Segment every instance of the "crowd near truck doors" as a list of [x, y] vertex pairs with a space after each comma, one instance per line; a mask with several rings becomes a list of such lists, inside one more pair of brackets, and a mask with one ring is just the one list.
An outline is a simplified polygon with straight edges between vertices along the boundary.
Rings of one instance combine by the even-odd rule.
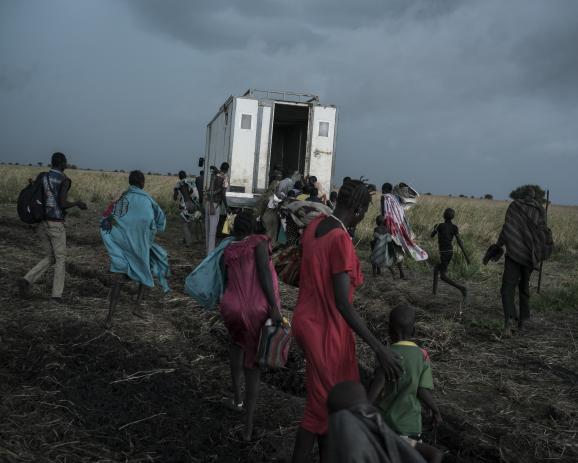
[[[258, 195], [266, 190], [274, 170], [281, 170], [286, 176], [298, 171], [305, 176], [314, 174], [325, 190], [330, 191], [335, 162], [335, 150], [337, 111], [334, 105], [322, 105], [316, 95], [255, 90], [251, 89], [241, 96], [230, 96], [206, 127], [205, 167], [218, 166], [224, 161], [230, 164], [230, 187], [227, 193], [227, 201], [230, 206], [246, 207], [254, 204]], [[205, 175], [206, 188], [211, 176]]]

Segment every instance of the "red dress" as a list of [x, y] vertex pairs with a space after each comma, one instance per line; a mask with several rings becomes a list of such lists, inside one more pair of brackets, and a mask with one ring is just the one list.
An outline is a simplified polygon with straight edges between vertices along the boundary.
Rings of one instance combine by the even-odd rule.
[[351, 279], [350, 303], [353, 299], [354, 289], [360, 285], [363, 281], [359, 260], [349, 234], [341, 228], [331, 230], [323, 236], [316, 238], [315, 233], [318, 225], [326, 216], [321, 216], [310, 223], [306, 229], [302, 239], [303, 253], [300, 277], [299, 296], [292, 323], [292, 331], [295, 338], [304, 351], [306, 359], [306, 381], [307, 397], [304, 415], [301, 425], [307, 431], [321, 435], [327, 432], [328, 415], [326, 405], [327, 396], [334, 385], [347, 380], [359, 381], [359, 377], [353, 332], [337, 308], [335, 303], [332, 276], [346, 271]]
[[[263, 235], [251, 235], [243, 240], [229, 245], [224, 252], [224, 263], [227, 274], [227, 281], [225, 290], [220, 303], [220, 311], [225, 325], [234, 343], [240, 346], [244, 351], [245, 355], [244, 366], [249, 369], [257, 366], [257, 353], [261, 329], [269, 317], [269, 304], [258, 278], [255, 255], [255, 248], [262, 242], [270, 239]], [[279, 304], [279, 293], [277, 275], [270, 259], [269, 264], [272, 275], [275, 295]]]

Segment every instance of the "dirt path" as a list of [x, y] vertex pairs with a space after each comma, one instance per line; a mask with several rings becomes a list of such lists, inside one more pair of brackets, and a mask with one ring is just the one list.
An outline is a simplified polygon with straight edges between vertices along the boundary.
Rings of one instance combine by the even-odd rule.
[[[33, 234], [17, 220], [12, 209], [5, 207], [0, 215], [0, 339], [0, 461], [14, 462], [27, 461], [190, 461], [197, 462], [286, 461], [291, 452], [295, 430], [303, 405], [303, 360], [298, 350], [293, 349], [287, 371], [265, 373], [256, 424], [267, 430], [266, 438], [249, 445], [240, 442], [236, 434], [241, 417], [220, 404], [230, 394], [225, 331], [217, 314], [203, 313], [182, 292], [183, 279], [201, 257], [200, 249], [181, 252], [178, 226], [173, 221], [160, 240], [171, 256], [173, 292], [165, 296], [155, 289], [148, 294], [145, 307], [151, 318], [145, 322], [132, 316], [129, 307], [136, 288], [126, 286], [112, 331], [103, 331], [100, 324], [106, 315], [108, 287], [107, 260], [99, 239], [96, 214], [70, 218], [68, 226], [69, 253], [65, 304], [54, 306], [48, 301], [50, 282], [41, 283], [30, 302], [17, 299], [13, 282], [37, 261]], [[360, 312], [379, 335], [385, 338], [389, 309], [402, 300], [420, 307], [417, 335], [421, 344], [428, 348], [433, 358], [436, 395], [446, 422], [436, 433], [430, 432], [426, 437], [450, 451], [445, 461], [495, 462], [542, 461], [547, 458], [570, 462], [578, 460], [578, 415], [577, 314], [536, 317], [537, 326], [530, 334], [505, 340], [499, 338], [500, 309], [497, 297], [497, 275], [484, 282], [469, 282], [472, 304], [459, 316], [456, 294], [443, 286], [437, 299], [430, 296], [429, 276], [415, 272], [407, 282], [368, 279], [357, 300]], [[364, 375], [370, 372], [374, 361], [366, 346], [359, 344], [359, 355]], [[284, 309], [292, 309], [298, 294], [293, 288], [282, 288]]]

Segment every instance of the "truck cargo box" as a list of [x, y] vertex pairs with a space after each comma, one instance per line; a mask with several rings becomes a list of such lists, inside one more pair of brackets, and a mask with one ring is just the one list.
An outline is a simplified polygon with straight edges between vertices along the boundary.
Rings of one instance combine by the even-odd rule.
[[[226, 197], [230, 206], [248, 207], [255, 202], [257, 197], [268, 188], [273, 170], [278, 167], [286, 176], [298, 172], [305, 176], [315, 175], [327, 193], [330, 191], [334, 167], [337, 114], [336, 106], [320, 104], [318, 96], [286, 92], [263, 91], [250, 89], [242, 96], [228, 98], [207, 126], [205, 154], [205, 164], [207, 168], [213, 165], [218, 167], [225, 161], [230, 164], [230, 187]], [[205, 176], [206, 189], [210, 180], [209, 170]]]

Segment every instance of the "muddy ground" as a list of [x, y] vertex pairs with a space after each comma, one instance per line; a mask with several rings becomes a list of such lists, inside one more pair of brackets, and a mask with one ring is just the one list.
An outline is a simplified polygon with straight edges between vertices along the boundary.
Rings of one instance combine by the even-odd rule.
[[[203, 312], [182, 292], [184, 278], [202, 257], [201, 247], [183, 251], [177, 219], [171, 218], [167, 232], [158, 238], [172, 258], [171, 294], [163, 295], [157, 288], [148, 293], [145, 305], [149, 320], [136, 319], [129, 311], [136, 287], [126, 284], [112, 330], [103, 330], [110, 279], [107, 273], [107, 259], [98, 234], [98, 214], [90, 212], [70, 218], [68, 225], [69, 255], [64, 303], [55, 305], [49, 301], [51, 274], [36, 286], [32, 300], [20, 300], [14, 284], [39, 259], [33, 232], [17, 219], [13, 207], [3, 206], [0, 215], [0, 462], [162, 461], [221, 462], [243, 462], [288, 461], [304, 401], [303, 358], [294, 347], [287, 370], [265, 374], [255, 424], [268, 431], [264, 438], [250, 444], [241, 443], [237, 435], [241, 416], [223, 406], [220, 399], [230, 396], [226, 333], [217, 314]], [[435, 394], [446, 423], [436, 430], [429, 428], [424, 438], [447, 451], [446, 462], [491, 462], [578, 461], [578, 346], [578, 318], [575, 311], [536, 314], [530, 333], [503, 340], [500, 335], [499, 266], [485, 281], [469, 281], [470, 303], [460, 314], [458, 293], [442, 285], [439, 296], [431, 297], [430, 274], [413, 268], [407, 281], [368, 277], [357, 298], [357, 307], [372, 329], [385, 339], [389, 309], [402, 300], [419, 307], [418, 341], [430, 351], [434, 365]], [[546, 267], [544, 286], [555, 284], [575, 263], [553, 263]], [[374, 361], [366, 346], [358, 344], [362, 375], [367, 378]], [[290, 314], [298, 294], [292, 288], [282, 287], [284, 309]]]

